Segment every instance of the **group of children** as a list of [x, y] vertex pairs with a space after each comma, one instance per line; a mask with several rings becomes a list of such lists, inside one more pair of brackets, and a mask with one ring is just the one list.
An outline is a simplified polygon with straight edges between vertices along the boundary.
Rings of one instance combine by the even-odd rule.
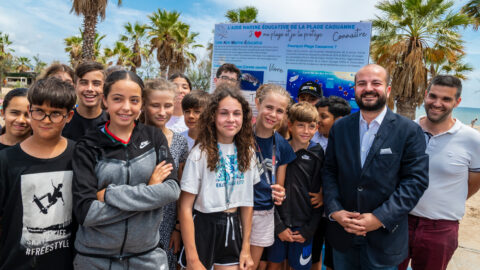
[[[167, 269], [176, 269], [177, 264], [192, 269], [262, 269], [261, 260], [266, 261], [268, 269], [282, 269], [285, 260], [293, 269], [309, 269], [319, 262], [322, 244], [322, 196], [320, 170], [324, 159], [325, 139], [334, 121], [351, 112], [348, 103], [339, 98], [323, 98], [319, 85], [307, 85], [298, 95], [311, 94], [315, 97], [292, 106], [290, 94], [277, 84], [264, 84], [257, 91], [255, 100], [258, 113], [253, 125], [251, 108], [236, 86], [228, 83], [218, 85], [214, 93], [210, 95], [203, 91], [192, 91], [190, 82], [184, 75], [176, 74], [168, 80], [157, 79], [144, 82], [134, 73], [126, 70], [104, 71], [103, 66], [93, 61], [79, 64], [74, 74], [68, 66], [56, 65], [28, 89], [14, 89], [5, 96], [2, 112], [5, 122], [0, 143], [0, 187], [0, 269]], [[285, 123], [287, 128], [286, 139], [276, 130]]]

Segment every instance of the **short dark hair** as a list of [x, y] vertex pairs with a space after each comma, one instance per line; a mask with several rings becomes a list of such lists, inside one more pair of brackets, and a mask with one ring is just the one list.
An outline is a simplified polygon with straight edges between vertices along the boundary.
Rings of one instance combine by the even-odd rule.
[[210, 95], [207, 92], [199, 90], [195, 90], [184, 96], [182, 100], [182, 110], [184, 111], [188, 109], [204, 108], [207, 106], [209, 99]]
[[74, 108], [76, 101], [76, 95], [74, 87], [70, 83], [66, 82], [54, 77], [48, 77], [50, 78], [41, 79], [35, 82], [28, 90], [27, 97], [30, 105], [39, 105], [48, 104], [48, 106], [56, 108], [65, 108], [68, 112]]
[[173, 82], [174, 79], [178, 78], [182, 78], [186, 80], [189, 86], [190, 91], [192, 90], [192, 86], [191, 82], [187, 76], [181, 73], [175, 73], [171, 75], [168, 80]]
[[17, 88], [10, 90], [5, 96], [3, 100], [3, 102], [2, 109], [5, 111], [9, 104], [12, 99], [16, 97], [23, 97], [27, 96], [27, 93], [28, 89], [26, 88]]
[[75, 75], [74, 70], [70, 67], [64, 64], [60, 63], [54, 63], [47, 68], [44, 75], [40, 78], [47, 78], [56, 74], [59, 72], [64, 72], [68, 74], [74, 82], [75, 80]]
[[324, 97], [320, 99], [320, 101], [316, 103], [315, 107], [318, 109], [320, 107], [328, 107], [328, 111], [333, 115], [335, 119], [339, 117], [342, 117], [348, 115], [351, 111], [351, 107], [349, 103], [344, 99], [340, 97], [336, 96], [329, 96], [328, 98]]
[[450, 75], [436, 75], [431, 81], [427, 89], [427, 94], [430, 90], [432, 85], [435, 85], [444, 86], [456, 88], [457, 90], [455, 95], [456, 99], [460, 98], [462, 90], [462, 84], [460, 79], [454, 76]]
[[85, 61], [87, 62], [80, 63], [77, 67], [75, 71], [76, 79], [74, 80], [78, 80], [82, 78], [86, 73], [94, 71], [101, 71], [105, 81], [106, 75], [105, 70], [103, 64], [93, 61]]
[[216, 78], [219, 78], [223, 72], [227, 72], [236, 73], [237, 75], [237, 79], [238, 81], [241, 77], [241, 72], [234, 64], [228, 63], [224, 63], [224, 64], [220, 66], [217, 70], [216, 74]]
[[115, 71], [110, 74], [106, 79], [103, 90], [103, 94], [105, 98], [107, 98], [113, 84], [121, 80], [129, 80], [135, 82], [141, 89], [141, 95], [143, 99], [145, 96], [145, 87], [143, 82], [141, 78], [135, 73], [131, 71], [125, 70], [118, 70], [120, 71]]

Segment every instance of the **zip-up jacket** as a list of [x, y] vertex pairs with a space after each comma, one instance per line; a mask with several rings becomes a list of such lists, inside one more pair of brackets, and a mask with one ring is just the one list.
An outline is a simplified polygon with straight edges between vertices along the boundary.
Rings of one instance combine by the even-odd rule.
[[[155, 249], [159, 241], [159, 226], [162, 219], [162, 206], [178, 199], [180, 191], [177, 181], [177, 176], [174, 170], [161, 184], [147, 185], [156, 165], [164, 160], [173, 165], [173, 160], [169, 151], [166, 138], [160, 130], [137, 122], [127, 146], [114, 140], [103, 132], [103, 126], [92, 129], [78, 141], [74, 152], [73, 163], [73, 209], [80, 225], [75, 242], [75, 248], [80, 254], [95, 257], [128, 258]], [[97, 199], [97, 192], [106, 188], [104, 203]]]
[[288, 228], [297, 228], [302, 236], [306, 239], [312, 238], [319, 223], [323, 210], [323, 206], [318, 208], [313, 208], [310, 199], [309, 192], [318, 193], [322, 185], [321, 176], [321, 168], [323, 164], [324, 154], [322, 147], [318, 144], [308, 149], [301, 149], [296, 152], [296, 159], [287, 165], [284, 188], [285, 186], [286, 197], [281, 206], [276, 206], [275, 221], [275, 234], [277, 235]]

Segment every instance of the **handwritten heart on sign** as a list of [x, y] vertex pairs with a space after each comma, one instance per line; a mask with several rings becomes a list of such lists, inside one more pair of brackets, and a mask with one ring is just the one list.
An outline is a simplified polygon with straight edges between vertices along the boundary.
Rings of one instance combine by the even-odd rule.
[[255, 31], [254, 33], [257, 38], [259, 38], [261, 36], [262, 32], [260, 31]]

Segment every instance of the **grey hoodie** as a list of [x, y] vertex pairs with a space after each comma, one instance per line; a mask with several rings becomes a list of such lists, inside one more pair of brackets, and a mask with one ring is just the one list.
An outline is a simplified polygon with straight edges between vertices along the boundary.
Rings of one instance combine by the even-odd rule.
[[[124, 145], [105, 133], [105, 128], [101, 127], [91, 130], [77, 143], [74, 153], [73, 162], [73, 193], [74, 213], [80, 224], [75, 242], [75, 248], [79, 254], [75, 259], [74, 264], [75, 269], [122, 269], [126, 266], [131, 269], [157, 269], [167, 266], [167, 259], [163, 250], [156, 249], [159, 241], [159, 228], [162, 217], [162, 206], [178, 199], [180, 190], [176, 180], [176, 172], [172, 172], [163, 183], [154, 185], [147, 185], [155, 166], [163, 160], [173, 164], [173, 160], [167, 146], [167, 140], [160, 130], [137, 123], [128, 144]], [[96, 192], [106, 187], [105, 202], [101, 202], [96, 199]]]

